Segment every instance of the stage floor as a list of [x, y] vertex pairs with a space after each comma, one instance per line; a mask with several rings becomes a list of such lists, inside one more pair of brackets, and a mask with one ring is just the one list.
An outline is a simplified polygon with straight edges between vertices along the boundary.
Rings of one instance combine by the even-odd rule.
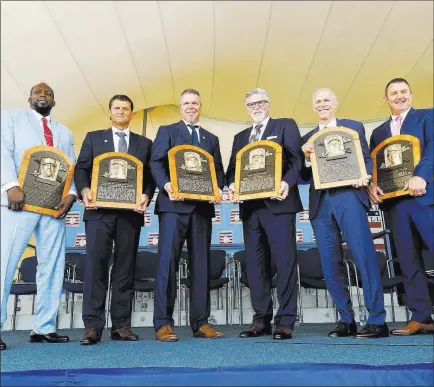
[[[141, 340], [137, 342], [110, 341], [109, 331], [105, 331], [102, 342], [93, 346], [79, 346], [79, 340], [84, 331], [80, 329], [59, 331], [70, 336], [71, 342], [66, 344], [33, 344], [28, 341], [29, 331], [3, 332], [2, 337], [9, 349], [1, 352], [2, 385], [34, 385], [25, 383], [27, 377], [59, 377], [63, 385], [80, 384], [79, 375], [87, 375], [87, 380], [91, 380], [96, 370], [100, 381], [115, 383], [116, 377], [123, 373], [129, 377], [122, 380], [122, 385], [170, 385], [168, 376], [175, 377], [173, 383], [180, 385], [194, 385], [194, 379], [185, 380], [186, 375], [192, 371], [202, 371], [207, 376], [200, 385], [225, 385], [221, 376], [240, 369], [240, 385], [262, 385], [258, 375], [273, 371], [274, 376], [281, 374], [282, 378], [272, 382], [276, 385], [291, 385], [298, 378], [286, 379], [298, 369], [300, 379], [304, 373], [306, 378], [327, 369], [328, 376], [336, 379], [338, 371], [347, 370], [348, 384], [343, 380], [335, 385], [358, 385], [357, 380], [351, 377], [349, 371], [363, 370], [370, 374], [375, 370], [401, 371], [408, 370], [422, 372], [424, 378], [434, 375], [433, 335], [424, 335], [409, 337], [394, 337], [372, 340], [348, 338], [336, 339], [328, 338], [327, 334], [335, 324], [306, 324], [295, 328], [293, 340], [283, 341], [272, 340], [271, 336], [249, 339], [240, 339], [237, 334], [249, 326], [218, 326], [226, 335], [224, 339], [207, 340], [193, 338], [191, 330], [187, 327], [176, 328], [180, 339], [177, 343], [162, 343], [155, 341], [154, 330], [150, 328], [133, 328]], [[297, 385], [319, 385], [315, 378]], [[135, 376], [141, 374], [141, 383], [134, 384]], [[323, 377], [324, 385], [332, 385], [332, 378], [327, 381]], [[402, 323], [389, 324], [389, 328], [400, 327]], [[219, 377], [208, 378], [217, 369]], [[230, 380], [236, 381], [233, 374]], [[156, 381], [152, 379], [160, 374]], [[395, 385], [401, 385], [399, 379]]]

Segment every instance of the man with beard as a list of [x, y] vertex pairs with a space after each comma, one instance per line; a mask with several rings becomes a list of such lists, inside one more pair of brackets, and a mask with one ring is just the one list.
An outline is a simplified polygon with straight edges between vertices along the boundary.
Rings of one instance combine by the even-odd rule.
[[382, 187], [371, 183], [368, 191], [370, 201], [374, 204], [379, 204], [384, 213], [387, 228], [391, 230], [394, 244], [402, 273], [405, 279], [404, 284], [407, 305], [412, 313], [411, 320], [403, 328], [390, 331], [394, 335], [411, 335], [423, 333], [429, 333], [434, 334], [434, 322], [432, 318], [433, 309], [422, 261], [422, 240], [431, 254], [434, 254], [434, 167], [433, 163], [434, 141], [433, 109], [415, 109], [411, 107], [412, 101], [412, 92], [410, 86], [404, 78], [394, 78], [386, 85], [384, 101], [389, 105], [391, 116], [388, 120], [373, 131], [370, 141], [371, 151], [379, 144], [388, 138], [401, 134], [415, 136], [420, 140], [421, 159], [414, 170], [413, 175], [407, 184], [409, 195], [386, 199], [384, 203], [378, 196], [383, 194]]
[[[38, 296], [36, 306], [33, 327], [29, 342], [60, 343], [69, 342], [68, 336], [61, 336], [56, 333], [56, 323], [63, 283], [65, 259], [65, 217], [76, 199], [76, 191], [73, 183], [68, 196], [56, 206], [61, 212], [55, 217], [22, 210], [25, 202], [24, 194], [16, 180], [24, 151], [31, 147], [43, 145], [53, 146], [64, 152], [74, 161], [73, 138], [69, 129], [52, 119], [50, 113], [55, 104], [54, 93], [51, 87], [44, 83], [40, 83], [32, 87], [29, 98], [30, 110], [21, 110], [1, 111], [1, 152], [2, 156], [1, 173], [1, 276], [0, 284], [1, 322], [2, 327], [7, 317], [7, 304], [11, 286], [17, 266], [30, 238], [34, 234], [36, 242], [38, 266], [36, 279]], [[6, 349], [6, 344], [0, 340], [0, 350]]]
[[240, 215], [243, 225], [248, 280], [252, 304], [255, 313], [252, 324], [248, 330], [240, 333], [240, 337], [247, 338], [271, 334], [271, 322], [273, 318], [273, 308], [271, 296], [271, 279], [270, 271], [272, 250], [277, 272], [276, 286], [279, 309], [274, 317], [275, 331], [272, 338], [278, 340], [291, 339], [297, 313], [296, 237], [296, 213], [302, 210], [297, 183], [302, 163], [301, 140], [298, 127], [293, 119], [273, 119], [269, 116], [270, 98], [265, 90], [257, 88], [246, 94], [245, 103], [248, 113], [252, 119], [252, 126], [238, 133], [234, 138], [231, 156], [226, 174], [226, 181], [229, 188], [230, 199], [234, 204], [236, 155], [243, 147], [252, 142], [262, 140], [274, 141], [282, 146], [282, 179], [278, 196], [267, 199], [248, 200], [240, 204]]
[[218, 138], [200, 126], [199, 119], [202, 107], [201, 98], [199, 92], [193, 89], [188, 89], [181, 92], [180, 105], [181, 121], [170, 125], [160, 127], [152, 148], [151, 169], [159, 191], [155, 206], [155, 212], [159, 218], [159, 242], [158, 246], [160, 261], [157, 271], [154, 304], [154, 316], [153, 320], [156, 333], [156, 340], [164, 342], [178, 341], [178, 337], [173, 327], [175, 322], [172, 317], [176, 295], [176, 268], [179, 263], [183, 244], [187, 240], [188, 262], [191, 277], [190, 322], [194, 337], [201, 338], [218, 338], [223, 337], [223, 333], [212, 327], [208, 322], [210, 314], [210, 303], [209, 274], [212, 219], [215, 215], [214, 202], [187, 200], [174, 196], [169, 173], [168, 151], [175, 146], [186, 144], [198, 146], [212, 155], [214, 159], [218, 188], [222, 191], [224, 183], [224, 174]]

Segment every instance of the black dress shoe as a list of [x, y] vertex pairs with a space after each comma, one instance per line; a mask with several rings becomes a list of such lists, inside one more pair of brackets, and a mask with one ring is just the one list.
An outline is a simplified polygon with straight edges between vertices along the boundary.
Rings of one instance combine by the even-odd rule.
[[137, 341], [140, 339], [137, 335], [133, 333], [129, 327], [123, 327], [111, 332], [111, 340], [130, 341]]
[[7, 348], [6, 344], [0, 339], [0, 350], [6, 350]]
[[380, 324], [368, 324], [362, 328], [356, 335], [356, 338], [379, 338], [388, 337], [389, 335], [389, 330], [386, 324], [378, 325]]
[[242, 331], [239, 335], [239, 337], [244, 338], [249, 338], [263, 336], [272, 334], [272, 330], [271, 326], [267, 326], [260, 328], [254, 325], [253, 325], [246, 331]]
[[354, 336], [357, 332], [357, 326], [355, 321], [354, 320], [350, 323], [348, 323], [341, 321], [340, 320], [335, 328], [335, 329], [330, 332], [329, 332], [328, 336], [333, 338], [344, 337]]
[[58, 333], [41, 334], [37, 334], [33, 332], [30, 336], [30, 342], [33, 343], [65, 343], [69, 342], [69, 337], [67, 336], [63, 336], [56, 334]]
[[290, 327], [278, 326], [273, 334], [273, 339], [278, 340], [283, 340], [292, 339], [292, 328]]
[[96, 329], [97, 328], [86, 328], [85, 332], [80, 342], [81, 345], [94, 345], [101, 341], [101, 331]]

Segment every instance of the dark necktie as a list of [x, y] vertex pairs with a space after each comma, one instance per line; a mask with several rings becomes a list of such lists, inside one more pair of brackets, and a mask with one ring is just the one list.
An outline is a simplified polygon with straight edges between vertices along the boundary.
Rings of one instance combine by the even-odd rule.
[[45, 139], [48, 146], [53, 146], [53, 138], [52, 133], [49, 127], [48, 128], [47, 120], [44, 116], [42, 119], [44, 134]]
[[198, 135], [196, 129], [200, 127], [197, 125], [187, 125], [190, 129], [191, 127], [191, 133], [192, 145], [197, 146], [199, 146], [199, 142]]
[[260, 131], [263, 125], [262, 124], [258, 124], [254, 129], [251, 135], [249, 143], [250, 142], [254, 142], [260, 140]]
[[128, 149], [126, 141], [126, 133], [125, 133], [121, 131], [116, 132], [116, 133], [119, 137], [118, 151], [121, 152], [127, 153], [127, 149]]

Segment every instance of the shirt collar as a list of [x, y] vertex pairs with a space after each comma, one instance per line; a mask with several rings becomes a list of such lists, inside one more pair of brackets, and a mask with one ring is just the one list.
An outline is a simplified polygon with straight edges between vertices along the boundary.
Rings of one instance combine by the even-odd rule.
[[262, 124], [261, 131], [265, 130], [265, 128], [267, 125], [270, 118], [270, 116], [267, 116], [262, 122], [258, 123], [253, 123], [252, 129], [256, 128], [256, 126], [260, 125], [258, 124]]
[[[120, 132], [121, 130], [113, 126], [111, 127], [114, 135], [115, 134], [118, 132]], [[130, 134], [130, 129], [128, 128], [123, 130], [122, 129], [122, 132], [126, 134], [127, 138]]]
[[325, 128], [334, 127], [338, 126], [337, 125], [337, 121], [336, 117], [333, 117], [328, 123], [324, 125], [324, 124], [319, 123], [319, 130], [321, 130]]
[[393, 121], [395, 121], [398, 116], [401, 116], [402, 117], [401, 124], [404, 121], [408, 113], [411, 108], [410, 106], [407, 110], [398, 115], [391, 115], [392, 122]]
[[183, 119], [182, 120], [190, 131], [192, 129], [187, 125], [192, 125], [198, 127], [197, 129], [200, 128], [200, 122], [198, 122], [195, 124], [191, 124]]
[[[43, 116], [35, 110], [33, 109], [29, 109], [31, 110], [38, 121], [40, 124], [42, 120], [42, 118], [44, 118], [44, 116]], [[45, 116], [45, 119], [46, 117], [48, 123], [51, 123], [51, 116], [49, 115], [47, 116]]]

